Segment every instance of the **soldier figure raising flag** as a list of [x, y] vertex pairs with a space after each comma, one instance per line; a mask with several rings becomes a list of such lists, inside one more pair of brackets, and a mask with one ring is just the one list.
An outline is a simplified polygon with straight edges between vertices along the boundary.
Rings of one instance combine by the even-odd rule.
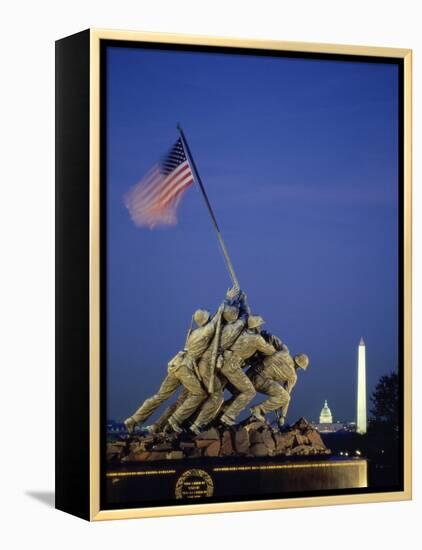
[[[191, 419], [190, 429], [197, 434], [214, 420], [227, 425], [234, 424], [239, 415], [255, 395], [260, 386], [253, 377], [244, 374], [244, 368], [260, 356], [272, 357], [277, 350], [273, 343], [266, 341], [260, 333], [263, 320], [260, 316], [252, 315], [246, 301], [246, 295], [242, 292], [213, 210], [181, 127], [178, 124], [179, 137], [164, 159], [153, 167], [143, 179], [131, 189], [125, 197], [125, 204], [134, 223], [138, 226], [146, 226], [152, 229], [159, 225], [173, 225], [177, 223], [177, 209], [185, 191], [196, 180], [211, 218], [232, 282], [225, 301], [211, 320], [207, 310], [198, 310], [193, 316], [198, 328], [189, 331], [184, 350], [180, 352], [169, 362], [167, 375], [157, 393], [145, 401], [132, 416], [124, 421], [130, 434], [137, 424], [143, 424], [160, 405], [170, 397], [181, 385], [184, 389], [176, 403], [167, 409], [154, 426], [155, 430], [165, 428], [180, 433], [186, 420]], [[271, 408], [262, 405], [251, 411], [261, 420]], [[232, 392], [232, 398], [224, 403], [223, 389], [226, 385]], [[284, 399], [279, 398], [280, 404], [285, 406], [284, 413], [288, 410]]]

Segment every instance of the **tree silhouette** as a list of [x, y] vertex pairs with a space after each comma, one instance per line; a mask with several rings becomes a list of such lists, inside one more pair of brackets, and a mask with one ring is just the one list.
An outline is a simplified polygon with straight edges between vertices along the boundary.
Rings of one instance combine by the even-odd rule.
[[373, 432], [383, 433], [384, 435], [392, 437], [394, 441], [397, 441], [399, 433], [399, 379], [397, 373], [393, 372], [388, 375], [385, 375], [380, 378], [371, 397], [373, 407], [370, 411], [372, 415], [370, 419], [369, 430]]

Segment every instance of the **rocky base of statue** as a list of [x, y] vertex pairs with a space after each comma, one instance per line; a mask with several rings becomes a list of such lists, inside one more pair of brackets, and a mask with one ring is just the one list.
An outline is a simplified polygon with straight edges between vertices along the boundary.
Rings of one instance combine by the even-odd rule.
[[323, 442], [318, 432], [302, 417], [293, 426], [283, 429], [272, 426], [264, 422], [249, 419], [235, 426], [229, 428], [221, 426], [211, 428], [198, 435], [183, 432], [183, 434], [167, 433], [157, 433], [153, 434], [143, 433], [122, 437], [118, 440], [107, 444], [107, 462], [119, 464], [169, 459], [183, 459], [207, 457], [270, 457], [283, 456], [287, 457], [302, 456], [326, 456], [332, 454]]

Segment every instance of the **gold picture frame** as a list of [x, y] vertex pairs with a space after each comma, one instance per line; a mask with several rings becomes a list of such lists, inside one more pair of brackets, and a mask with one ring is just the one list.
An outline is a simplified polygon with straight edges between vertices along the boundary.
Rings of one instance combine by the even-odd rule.
[[[213, 513], [300, 507], [407, 500], [412, 498], [412, 409], [411, 394], [412, 312], [411, 308], [412, 284], [412, 190], [412, 51], [408, 49], [260, 40], [240, 39], [217, 37], [95, 29], [89, 29], [89, 36], [89, 412], [89, 512], [82, 514], [92, 521], [177, 515]], [[403, 61], [403, 100], [404, 104], [403, 153], [404, 210], [403, 214], [404, 302], [404, 368], [403, 384], [404, 421], [403, 445], [404, 490], [399, 492], [331, 495], [314, 497], [191, 504], [109, 510], [101, 510], [100, 503], [101, 472], [100, 467], [100, 289], [100, 130], [100, 87], [101, 83], [100, 64], [100, 44], [101, 40], [133, 42], [149, 42], [167, 44], [258, 49], [303, 53], [396, 58]]]

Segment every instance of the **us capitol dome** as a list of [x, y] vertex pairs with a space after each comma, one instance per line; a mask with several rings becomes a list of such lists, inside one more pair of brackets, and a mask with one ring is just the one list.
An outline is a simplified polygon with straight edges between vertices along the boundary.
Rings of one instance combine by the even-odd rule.
[[330, 408], [328, 407], [327, 400], [325, 400], [324, 405], [321, 411], [319, 421], [320, 424], [332, 424], [333, 422], [332, 414]]

